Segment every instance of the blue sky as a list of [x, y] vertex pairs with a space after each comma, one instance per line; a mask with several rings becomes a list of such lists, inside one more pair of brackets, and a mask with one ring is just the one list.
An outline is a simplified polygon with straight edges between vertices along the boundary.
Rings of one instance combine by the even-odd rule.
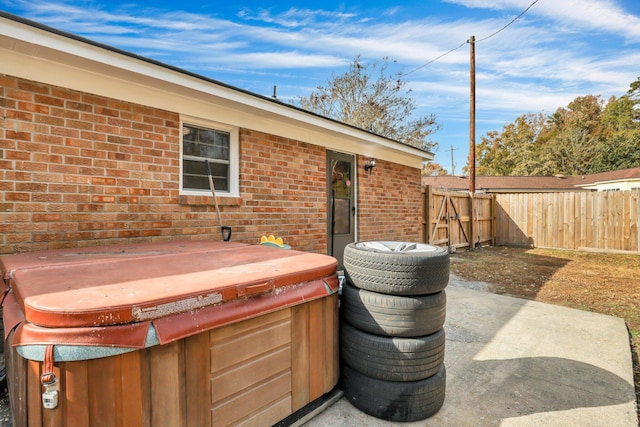
[[72, 33], [194, 72], [255, 93], [271, 96], [275, 84], [280, 100], [289, 101], [308, 94], [334, 76], [342, 74], [357, 55], [367, 62], [375, 62], [386, 56], [396, 61], [393, 71], [402, 71], [416, 103], [418, 115], [435, 114], [442, 129], [432, 136], [439, 144], [435, 160], [451, 172], [451, 147], [457, 175], [467, 162], [469, 150], [469, 46], [466, 42], [472, 34], [476, 37], [476, 143], [487, 131], [498, 130], [524, 113], [541, 112], [549, 114], [582, 95], [621, 96], [640, 75], [640, 0], [539, 0], [521, 17], [496, 35], [483, 40], [508, 24], [535, 0], [492, 0], [404, 1], [392, 6], [380, 0], [342, 2], [324, 1], [318, 6], [304, 6], [300, 3], [244, 1], [211, 2], [150, 0], [133, 0], [126, 2], [99, 0], [80, 1], [0, 0], [2, 10]]

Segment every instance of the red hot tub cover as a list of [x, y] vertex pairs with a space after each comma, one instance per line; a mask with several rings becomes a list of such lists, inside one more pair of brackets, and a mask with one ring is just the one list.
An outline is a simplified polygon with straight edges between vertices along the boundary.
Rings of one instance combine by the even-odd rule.
[[12, 345], [43, 344], [97, 345], [144, 348], [148, 329], [152, 323], [161, 345], [202, 331], [330, 295], [338, 290], [337, 261], [331, 256], [233, 242], [179, 241], [34, 252], [0, 257], [0, 270], [10, 291], [3, 304], [7, 333], [18, 325]]

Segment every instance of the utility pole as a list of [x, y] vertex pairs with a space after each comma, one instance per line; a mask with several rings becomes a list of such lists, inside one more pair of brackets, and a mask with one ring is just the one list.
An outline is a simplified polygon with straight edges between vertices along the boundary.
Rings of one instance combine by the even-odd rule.
[[475, 191], [475, 112], [476, 103], [475, 64], [475, 36], [471, 36], [468, 41], [470, 45], [470, 134], [469, 171], [469, 191], [472, 195]]
[[472, 251], [476, 245], [476, 235], [478, 234], [477, 225], [474, 221], [477, 217], [476, 205], [474, 200], [475, 186], [475, 113], [476, 102], [475, 67], [475, 36], [471, 36], [469, 40], [470, 48], [470, 139], [469, 162], [469, 190], [471, 209], [470, 208], [471, 216], [469, 226], [470, 230], [469, 234], [470, 240], [468, 245]]
[[453, 148], [453, 146], [451, 145], [449, 150], [445, 150], [447, 151], [450, 151], [451, 155], [451, 175], [454, 176], [455, 176], [455, 167], [453, 151], [456, 150], [457, 150], [457, 148]]

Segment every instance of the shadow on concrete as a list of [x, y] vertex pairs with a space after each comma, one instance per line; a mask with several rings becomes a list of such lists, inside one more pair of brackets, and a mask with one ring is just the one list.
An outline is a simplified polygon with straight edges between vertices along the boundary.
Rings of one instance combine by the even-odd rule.
[[443, 409], [424, 425], [445, 426], [465, 425], [482, 426], [528, 425], [570, 425], [635, 426], [634, 393], [631, 371], [630, 351], [624, 320], [613, 317], [479, 291], [464, 281], [452, 280], [448, 289], [447, 321], [444, 326], [447, 334], [445, 363], [448, 367], [447, 395]]
[[491, 419], [495, 421], [482, 424], [500, 426], [501, 420], [545, 412], [565, 411], [580, 408], [591, 408], [628, 403], [630, 398], [628, 381], [600, 367], [574, 360], [554, 357], [524, 357], [515, 359], [473, 361], [468, 367], [468, 375], [473, 376], [473, 382], [478, 388], [486, 387], [486, 393], [491, 394], [491, 400], [498, 403], [484, 408], [485, 421]]

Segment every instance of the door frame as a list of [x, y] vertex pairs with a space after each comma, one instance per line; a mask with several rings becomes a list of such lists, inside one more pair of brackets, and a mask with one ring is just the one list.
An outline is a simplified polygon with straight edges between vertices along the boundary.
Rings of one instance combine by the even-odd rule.
[[[357, 223], [358, 219], [357, 198], [357, 155], [349, 153], [326, 149], [326, 187], [327, 197], [326, 201], [327, 213], [327, 254], [335, 257], [334, 252], [335, 252], [334, 243], [335, 245], [334, 232], [334, 207], [332, 193], [332, 169], [331, 164], [332, 160], [346, 161], [350, 163], [351, 167], [350, 173], [351, 177], [351, 189], [350, 193], [351, 205], [351, 216], [352, 220], [350, 222], [352, 229], [350, 233], [353, 237], [353, 241], [357, 241]], [[342, 256], [337, 257], [339, 264], [339, 269], [342, 269]]]

